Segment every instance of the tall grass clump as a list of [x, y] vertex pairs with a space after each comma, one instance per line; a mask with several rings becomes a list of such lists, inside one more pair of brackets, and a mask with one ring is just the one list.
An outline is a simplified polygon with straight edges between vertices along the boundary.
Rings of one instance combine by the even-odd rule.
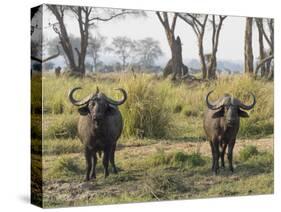
[[53, 178], [65, 176], [66, 177], [84, 173], [79, 162], [76, 158], [71, 157], [67, 156], [61, 156], [56, 160], [51, 168], [50, 172], [48, 172], [48, 177]]
[[159, 200], [162, 199], [169, 199], [169, 196], [171, 193], [186, 192], [188, 189], [185, 184], [182, 178], [176, 174], [169, 174], [165, 172], [164, 173], [162, 169], [153, 169], [155, 170], [150, 170], [147, 174], [145, 178], [145, 183], [143, 188], [143, 192], [150, 195], [151, 197]]
[[47, 139], [42, 142], [42, 150], [44, 155], [57, 155], [75, 153], [82, 153], [84, 149], [83, 146], [79, 140], [75, 139]]
[[178, 168], [185, 167], [194, 167], [203, 166], [206, 162], [200, 153], [193, 153], [189, 154], [179, 151], [175, 152], [167, 153], [160, 149], [155, 153], [151, 156], [147, 158], [147, 162], [150, 166], [154, 167], [161, 166], [165, 166], [180, 167]]
[[76, 115], [65, 115], [61, 114], [63, 115], [49, 115], [44, 116], [43, 121], [43, 135], [44, 139], [51, 139], [70, 138], [75, 138], [77, 135], [77, 122], [78, 120]]
[[249, 145], [245, 147], [239, 152], [239, 161], [242, 162], [239, 168], [243, 170], [247, 173], [253, 174], [264, 173], [268, 173], [273, 171], [274, 165], [274, 157], [272, 153], [268, 151], [259, 151], [256, 147], [252, 145]]
[[119, 106], [124, 120], [124, 125], [123, 136], [128, 137], [142, 137], [157, 138], [170, 137], [201, 139], [205, 136], [202, 126], [203, 116], [204, 112], [207, 108], [205, 101], [205, 96], [209, 91], [214, 90], [214, 93], [210, 96], [210, 100], [213, 101], [220, 97], [225, 93], [229, 93], [239, 99], [246, 104], [250, 104], [252, 100], [248, 92], [250, 91], [255, 94], [257, 102], [254, 108], [247, 112], [250, 118], [241, 118], [241, 122], [238, 137], [243, 138], [262, 137], [273, 134], [273, 117], [274, 111], [273, 96], [273, 83], [261, 80], [256, 80], [248, 76], [244, 75], [220, 76], [217, 80], [200, 83], [173, 83], [169, 80], [160, 79], [156, 79], [150, 74], [138, 73], [134, 75], [130, 73], [105, 73], [83, 78], [64, 77], [56, 78], [50, 74], [44, 74], [43, 81], [43, 105], [45, 114], [62, 115], [77, 114], [77, 107], [73, 106], [68, 100], [67, 95], [70, 88], [78, 86], [84, 88], [75, 93], [75, 98], [80, 99], [96, 91], [96, 86], [99, 86], [100, 90], [110, 97], [117, 99], [121, 97], [119, 92], [113, 89], [120, 87], [126, 89], [128, 94], [128, 98], [124, 105]]
[[239, 152], [239, 159], [242, 161], [246, 161], [250, 158], [254, 156], [259, 154], [257, 147], [252, 145], [249, 145], [245, 147]]
[[124, 127], [123, 135], [126, 137], [134, 136], [139, 137], [162, 138], [167, 136], [171, 133], [172, 129], [171, 120], [172, 120], [171, 111], [166, 107], [164, 103], [166, 100], [167, 96], [163, 94], [157, 84], [153, 82], [149, 76], [145, 75], [139, 75], [135, 78], [126, 75], [122, 80], [121, 78], [121, 83], [128, 93], [128, 99], [124, 105], [125, 106], [120, 107], [124, 121], [125, 129]]

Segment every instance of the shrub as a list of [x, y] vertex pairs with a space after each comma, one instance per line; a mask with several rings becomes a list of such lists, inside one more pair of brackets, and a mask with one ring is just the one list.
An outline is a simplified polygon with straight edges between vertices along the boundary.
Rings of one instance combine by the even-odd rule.
[[[115, 98], [119, 98], [119, 93], [112, 88], [120, 87], [125, 88], [128, 93], [128, 99], [125, 104], [119, 107], [121, 111], [124, 121], [124, 130], [122, 134], [126, 137], [140, 137], [161, 138], [174, 136], [176, 130], [181, 129], [181, 134], [176, 135], [183, 138], [188, 131], [188, 137], [200, 137], [205, 136], [202, 126], [202, 118], [203, 112], [207, 109], [204, 99], [208, 91], [215, 90], [211, 97], [211, 102], [225, 93], [229, 93], [238, 98], [247, 104], [252, 101], [247, 91], [251, 91], [256, 95], [257, 103], [253, 109], [248, 112], [250, 117], [246, 119], [241, 119], [241, 123], [238, 136], [239, 138], [260, 137], [272, 134], [274, 126], [273, 115], [274, 110], [273, 103], [273, 83], [260, 80], [256, 80], [250, 77], [242, 75], [230, 76], [220, 76], [219, 79], [211, 82], [194, 84], [191, 88], [190, 84], [182, 83], [173, 84], [168, 80], [157, 80], [150, 74], [135, 73], [135, 77], [129, 73], [109, 73], [107, 74], [98, 74], [92, 79], [87, 77], [83, 78], [64, 77], [56, 78], [49, 74], [44, 74], [43, 81], [43, 104], [45, 113], [69, 115], [73, 113], [77, 114], [77, 108], [70, 103], [67, 98], [68, 91], [71, 87], [80, 86], [84, 88], [75, 94], [77, 99], [84, 97], [95, 91], [95, 87], [99, 86], [100, 90], [109, 96]], [[42, 103], [32, 95], [33, 104]], [[182, 123], [178, 122], [182, 119]]]
[[259, 152], [258, 151], [256, 147], [257, 146], [249, 145], [245, 147], [239, 152], [239, 159], [242, 161], [247, 161], [247, 160], [255, 155], [258, 155]]
[[162, 138], [168, 136], [171, 132], [172, 129], [171, 124], [171, 111], [166, 107], [164, 103], [166, 99], [166, 95], [161, 95], [157, 85], [152, 82], [148, 76], [144, 75], [139, 75], [136, 79], [132, 77], [131, 79], [125, 78], [126, 82], [124, 82], [123, 86], [127, 90], [128, 94], [128, 99], [124, 105], [125, 106], [120, 107], [124, 120], [124, 128], [123, 135], [126, 137], [134, 136], [144, 138], [142, 137]]
[[163, 170], [157, 169], [153, 170], [150, 170], [147, 174], [145, 179], [144, 192], [150, 194], [152, 198], [157, 198], [155, 199], [164, 198], [168, 198], [169, 193], [174, 192], [185, 192], [187, 189], [181, 177], [175, 174], [176, 175], [164, 173]]
[[80, 153], [83, 152], [83, 146], [79, 140], [75, 139], [55, 139], [53, 140], [44, 140], [42, 150], [43, 150], [43, 154], [53, 155], [53, 154], [57, 155], [62, 154], [76, 153]]
[[205, 161], [199, 153], [195, 153], [187, 154], [183, 152], [178, 152], [166, 153], [162, 150], [158, 150], [157, 152], [150, 157], [148, 159], [148, 164], [155, 167], [160, 165], [164, 165], [176, 167], [185, 167], [183, 166], [192, 167], [203, 166], [205, 163]]
[[182, 106], [180, 105], [176, 105], [173, 112], [176, 113], [180, 113], [182, 110]]
[[272, 153], [265, 151], [261, 152], [257, 152], [259, 153], [253, 155], [241, 164], [240, 169], [244, 170], [246, 174], [250, 174], [251, 175], [263, 173], [268, 173], [273, 171], [274, 163], [274, 158], [272, 154]]
[[190, 166], [194, 167], [201, 166], [205, 165], [206, 161], [202, 158], [201, 154], [197, 153], [191, 153], [193, 154], [189, 155], [188, 160]]
[[196, 111], [185, 110], [184, 113], [184, 115], [188, 117], [191, 116], [195, 117], [198, 116], [198, 112]]
[[56, 160], [51, 168], [51, 172], [49, 174], [53, 177], [70, 176], [80, 174], [84, 173], [83, 172], [83, 171], [80, 167], [80, 165], [77, 160], [77, 159], [72, 157], [66, 156], [61, 156]]
[[44, 128], [43, 133], [44, 139], [48, 139], [48, 138], [52, 139], [59, 138], [75, 138], [77, 135], [77, 117], [72, 115], [58, 115], [56, 116], [52, 116], [48, 118], [44, 119], [43, 119], [45, 130]]

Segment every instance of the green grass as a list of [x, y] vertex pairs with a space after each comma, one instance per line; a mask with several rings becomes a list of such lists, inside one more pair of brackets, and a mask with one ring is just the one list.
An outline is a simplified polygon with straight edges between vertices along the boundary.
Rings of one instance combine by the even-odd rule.
[[[247, 104], [251, 102], [248, 91], [252, 92], [256, 95], [257, 103], [253, 110], [248, 111], [250, 117], [246, 119], [241, 119], [241, 124], [238, 136], [241, 138], [262, 137], [273, 134], [273, 116], [274, 112], [273, 99], [273, 83], [267, 81], [255, 80], [247, 76], [225, 76], [215, 81], [206, 83], [196, 84], [193, 86], [183, 83], [179, 84], [172, 84], [169, 80], [155, 79], [152, 75], [146, 74], [137, 74], [135, 79], [130, 73], [115, 73], [111, 74], [97, 74], [94, 79], [88, 78], [83, 79], [62, 77], [58, 79], [46, 73], [43, 78], [43, 103], [45, 114], [62, 114], [67, 120], [67, 116], [78, 117], [77, 108], [70, 104], [67, 98], [67, 94], [69, 89], [75, 86], [80, 86], [84, 88], [77, 93], [76, 98], [81, 98], [95, 91], [97, 85], [100, 90], [112, 98], [120, 98], [120, 94], [113, 89], [117, 87], [123, 87], [128, 93], [128, 99], [124, 105], [120, 107], [125, 125], [122, 136], [126, 137], [153, 138], [173, 138], [178, 137], [201, 138], [205, 136], [202, 126], [203, 113], [206, 108], [204, 98], [208, 91], [215, 90], [211, 97], [212, 101], [225, 93], [230, 93]], [[55, 138], [60, 123], [58, 120], [57, 126], [51, 129], [52, 132], [47, 133]], [[74, 136], [71, 131], [69, 136]]]
[[239, 159], [242, 161], [246, 161], [250, 158], [259, 154], [259, 153], [256, 146], [250, 145], [249, 145], [245, 147], [239, 152]]
[[78, 139], [57, 139], [51, 140], [53, 139], [43, 140], [42, 146], [43, 154], [46, 155], [56, 155], [74, 153], [82, 153], [84, 149], [82, 144], [81, 143]]
[[189, 154], [179, 151], [178, 152], [166, 153], [162, 150], [161, 149], [156, 152], [156, 153], [149, 157], [147, 159], [146, 163], [154, 167], [161, 166], [161, 165], [165, 166], [182, 167], [191, 167], [202, 166], [206, 163], [205, 162], [204, 158], [198, 153], [193, 153]]
[[[253, 110], [248, 111], [250, 118], [242, 119], [238, 137], [250, 139], [272, 136], [274, 124], [273, 119], [274, 110], [273, 103], [273, 83], [260, 80], [255, 80], [246, 76], [237, 76], [225, 77], [213, 82], [194, 84], [179, 83], [175, 84], [168, 80], [158, 79], [148, 74], [137, 74], [135, 79], [130, 73], [113, 73], [109, 74], [97, 74], [91, 78], [87, 77], [83, 79], [67, 77], [56, 78], [49, 74], [43, 75], [43, 100], [44, 112], [42, 130], [36, 123], [31, 126], [34, 139], [32, 143], [32, 153], [39, 153], [42, 146], [43, 158], [43, 167], [40, 164], [38, 158], [32, 158], [35, 162], [34, 173], [38, 173], [43, 168], [44, 192], [44, 207], [51, 207], [93, 205], [138, 202], [146, 201], [182, 199], [263, 194], [273, 193], [273, 154], [261, 145], [247, 145], [238, 152], [234, 149], [234, 159], [235, 171], [233, 175], [227, 170], [220, 170], [219, 176], [213, 176], [210, 169], [211, 165], [210, 150], [201, 149], [206, 148], [204, 132], [202, 126], [203, 114], [206, 107], [204, 99], [207, 92], [216, 89], [210, 100], [214, 100], [224, 93], [230, 93], [247, 103], [252, 102], [246, 91], [251, 91], [257, 96], [257, 104]], [[120, 107], [124, 122], [124, 129], [118, 143], [116, 154], [116, 164], [120, 172], [116, 175], [110, 174], [108, 178], [104, 179], [102, 159], [98, 157], [97, 172], [97, 179], [87, 183], [83, 181], [85, 173], [85, 161], [83, 153], [83, 146], [77, 136], [77, 125], [78, 115], [77, 108], [71, 105], [67, 98], [68, 89], [78, 85], [84, 88], [74, 96], [79, 99], [94, 91], [98, 85], [100, 90], [112, 98], [118, 99], [122, 96], [114, 88], [123, 87], [128, 93], [128, 99], [125, 104]], [[34, 96], [33, 109], [41, 102]], [[38, 140], [43, 131], [43, 141]], [[34, 116], [35, 122], [38, 117]]]
[[45, 175], [51, 179], [55, 179], [59, 178], [70, 177], [81, 174], [84, 172], [83, 167], [77, 158], [72, 157], [65, 155], [64, 155], [56, 158], [54, 162], [50, 168], [50, 171]]
[[[111, 173], [108, 178], [104, 179], [103, 170], [100, 159], [97, 168], [97, 179], [87, 183], [83, 182], [85, 171], [85, 162], [81, 154], [66, 154], [59, 156], [47, 156], [44, 158], [45, 178], [45, 192], [44, 205], [48, 207], [110, 204], [149, 201], [168, 200], [198, 198], [247, 195], [268, 194], [273, 193], [273, 157], [272, 153], [265, 151], [261, 151], [244, 162], [240, 160], [236, 162], [237, 166], [233, 175], [227, 170], [221, 170], [218, 176], [213, 176], [210, 169], [211, 159], [206, 156], [202, 157], [195, 154], [195, 161], [199, 161], [204, 160], [204, 163], [198, 162], [191, 166], [187, 166], [183, 168], [183, 164], [187, 163], [194, 154], [193, 153], [177, 152], [164, 153], [164, 159], [159, 156], [159, 151], [142, 155], [134, 154], [137, 162], [126, 159], [126, 154], [133, 151], [124, 149], [117, 153], [117, 165], [119, 168], [119, 174], [115, 175]], [[148, 162], [148, 160], [154, 160], [157, 158], [155, 166]], [[144, 147], [135, 147], [135, 151], [138, 152]]]
[[59, 115], [45, 115], [43, 119], [43, 124], [44, 122], [43, 129], [43, 133], [44, 139], [67, 139], [71, 138], [72, 139], [76, 137], [77, 135], [77, 127], [78, 117], [77, 115], [65, 114], [61, 114]]

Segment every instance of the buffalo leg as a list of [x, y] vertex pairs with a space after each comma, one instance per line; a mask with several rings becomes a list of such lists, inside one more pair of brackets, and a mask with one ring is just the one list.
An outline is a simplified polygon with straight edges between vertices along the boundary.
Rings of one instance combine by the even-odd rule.
[[212, 169], [211, 167], [212, 171], [213, 173], [214, 171], [214, 166], [215, 162], [214, 153], [215, 155], [214, 150], [213, 144], [210, 140], [210, 144], [212, 156]]
[[89, 181], [90, 177], [90, 175], [92, 167], [92, 157], [91, 153], [92, 154], [90, 150], [86, 147], [85, 150], [86, 167], [86, 176], [85, 180], [88, 181]]
[[224, 170], [225, 167], [224, 158], [226, 150], [227, 145], [223, 143], [222, 146], [222, 152], [220, 153], [221, 159], [221, 166]]
[[233, 149], [235, 144], [235, 140], [234, 140], [230, 142], [228, 146], [228, 153], [227, 155], [229, 163], [229, 168], [232, 173], [234, 171], [233, 166], [233, 160], [232, 162], [233, 158]]
[[213, 155], [214, 159], [214, 166], [213, 173], [215, 176], [218, 172], [219, 166], [219, 158], [220, 154], [219, 149], [219, 143], [218, 141], [214, 141], [213, 143], [214, 153], [214, 157]]
[[116, 174], [118, 173], [115, 163], [115, 154], [116, 144], [112, 147], [110, 155], [110, 161], [112, 168], [113, 173]]
[[108, 168], [109, 162], [109, 153], [108, 149], [105, 149], [104, 152], [103, 159], [103, 163], [104, 169], [105, 179], [109, 174]]
[[96, 171], [97, 157], [96, 152], [94, 152], [92, 156], [93, 162], [92, 166], [92, 170], [91, 179], [94, 178], [95, 180], [96, 176]]

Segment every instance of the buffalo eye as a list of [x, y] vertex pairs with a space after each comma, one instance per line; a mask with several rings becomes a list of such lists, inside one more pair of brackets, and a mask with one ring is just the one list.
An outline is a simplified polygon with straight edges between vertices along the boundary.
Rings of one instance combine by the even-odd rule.
[[83, 106], [85, 107], [78, 108], [78, 111], [80, 115], [84, 116], [88, 114], [89, 112], [89, 110], [87, 106]]
[[238, 111], [238, 113], [239, 117], [246, 118], [250, 117], [249, 116], [248, 113], [244, 111], [239, 108]]
[[219, 111], [215, 112], [212, 116], [212, 118], [219, 118], [224, 117], [225, 111], [224, 113], [224, 108], [221, 108]]

